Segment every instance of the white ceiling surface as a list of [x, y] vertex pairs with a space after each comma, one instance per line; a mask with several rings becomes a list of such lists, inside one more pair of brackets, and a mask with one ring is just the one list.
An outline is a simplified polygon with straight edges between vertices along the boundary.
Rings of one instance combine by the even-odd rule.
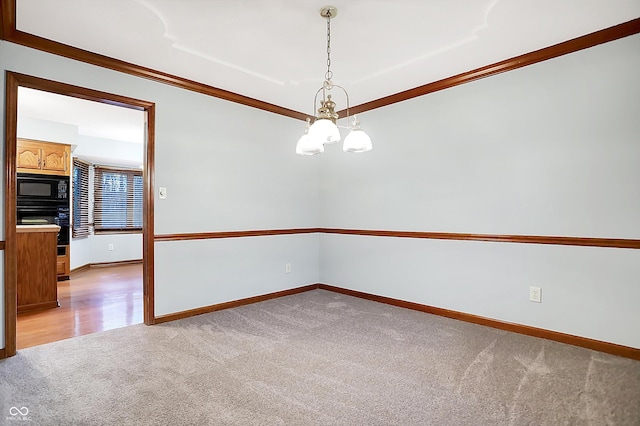
[[[338, 16], [332, 20], [332, 69], [335, 83], [344, 86], [349, 93], [351, 105], [356, 105], [542, 48], [640, 17], [640, 0], [270, 0], [17, 0], [17, 29], [108, 56], [196, 81], [309, 114], [313, 112], [313, 96], [322, 83], [326, 69], [326, 21], [318, 15], [321, 7], [330, 4], [338, 7]], [[335, 95], [339, 110], [345, 106], [343, 98]]]

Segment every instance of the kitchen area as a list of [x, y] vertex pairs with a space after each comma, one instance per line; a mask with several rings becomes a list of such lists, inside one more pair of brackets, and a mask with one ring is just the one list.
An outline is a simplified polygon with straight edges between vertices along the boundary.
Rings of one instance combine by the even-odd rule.
[[[100, 222], [96, 228], [96, 207], [102, 206], [96, 197], [103, 188], [101, 172], [107, 171], [107, 181], [114, 184], [108, 190], [122, 191], [126, 188], [137, 188], [138, 180], [125, 182], [117, 171], [124, 170], [142, 174], [144, 146], [144, 112], [19, 86], [16, 141], [14, 166], [16, 170], [11, 179], [15, 197], [15, 243], [10, 249], [16, 261], [16, 347], [20, 349], [64, 339], [142, 322], [142, 234], [141, 230], [103, 229]], [[118, 208], [129, 205], [129, 192], [114, 194]], [[108, 210], [107, 220], [124, 218], [124, 212]]]
[[70, 205], [71, 145], [24, 139], [18, 139], [16, 157], [17, 162], [16, 166], [17, 270], [17, 313], [58, 307], [57, 284], [59, 280], [68, 280], [70, 273]]

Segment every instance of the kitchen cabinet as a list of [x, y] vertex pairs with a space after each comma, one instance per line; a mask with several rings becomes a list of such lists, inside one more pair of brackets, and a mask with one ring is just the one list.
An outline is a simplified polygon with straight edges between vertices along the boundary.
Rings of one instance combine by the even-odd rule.
[[57, 298], [57, 234], [60, 228], [55, 225], [18, 225], [16, 230], [17, 244], [17, 313], [28, 311], [52, 308], [59, 306]]
[[70, 279], [70, 245], [64, 246], [58, 246], [57, 258], [57, 262], [56, 266], [57, 270], [57, 278], [59, 281], [66, 280]]
[[17, 172], [36, 173], [45, 174], [70, 176], [70, 162], [71, 154], [70, 145], [48, 142], [23, 139], [18, 139], [16, 156], [17, 160]]

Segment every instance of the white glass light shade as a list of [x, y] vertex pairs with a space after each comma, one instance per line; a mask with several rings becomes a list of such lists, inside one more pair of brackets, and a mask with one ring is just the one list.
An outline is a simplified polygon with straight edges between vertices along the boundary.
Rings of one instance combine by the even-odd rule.
[[309, 127], [309, 136], [313, 139], [320, 141], [324, 144], [330, 144], [335, 143], [340, 141], [340, 133], [338, 127], [331, 120], [327, 119], [318, 119]]
[[324, 147], [322, 143], [318, 143], [317, 140], [313, 140], [309, 135], [308, 132], [305, 132], [298, 141], [296, 147], [296, 153], [299, 155], [311, 155], [318, 154], [324, 152]]
[[357, 153], [366, 152], [372, 150], [372, 143], [370, 137], [362, 130], [358, 127], [351, 130], [349, 134], [346, 137], [343, 146], [343, 151], [348, 152]]

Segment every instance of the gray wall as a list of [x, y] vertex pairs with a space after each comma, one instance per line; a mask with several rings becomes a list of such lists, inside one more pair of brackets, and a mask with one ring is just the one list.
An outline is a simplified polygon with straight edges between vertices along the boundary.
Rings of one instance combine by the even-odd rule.
[[[359, 157], [330, 152], [323, 157], [321, 187], [321, 227], [439, 232], [623, 238], [640, 239], [640, 36], [636, 35], [538, 64], [365, 113], [360, 119], [374, 141], [374, 150]], [[321, 282], [376, 294], [640, 348], [640, 250], [454, 241], [396, 239], [363, 236], [321, 235]], [[528, 302], [528, 286], [542, 286], [543, 303]]]

